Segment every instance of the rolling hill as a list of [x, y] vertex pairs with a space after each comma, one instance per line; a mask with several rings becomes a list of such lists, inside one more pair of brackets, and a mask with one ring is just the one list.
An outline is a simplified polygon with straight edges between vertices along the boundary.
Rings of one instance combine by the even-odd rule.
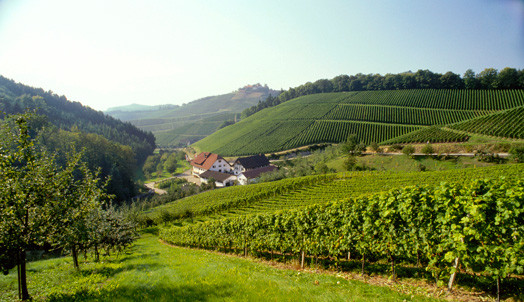
[[[512, 138], [523, 138], [521, 133], [524, 125], [518, 108], [524, 106], [524, 90], [450, 90], [420, 89], [411, 90], [369, 91], [314, 94], [296, 98], [276, 106], [262, 110], [236, 124], [224, 128], [192, 145], [198, 150], [220, 153], [224, 155], [241, 155], [274, 152], [317, 143], [337, 143], [345, 141], [350, 134], [355, 134], [359, 140], [365, 143], [386, 143], [398, 138], [397, 143], [407, 143], [433, 141], [463, 141], [469, 138], [468, 133], [484, 134]], [[475, 129], [475, 123], [486, 125], [493, 123], [499, 125], [495, 133], [490, 126]], [[505, 117], [511, 117], [511, 127], [506, 121]], [[505, 131], [508, 126], [512, 130]], [[454, 131], [449, 128], [458, 129]]]
[[112, 116], [131, 123], [143, 130], [152, 132], [156, 136], [158, 145], [163, 146], [182, 146], [199, 140], [217, 130], [224, 121], [231, 120], [235, 121], [239, 119], [241, 111], [252, 106], [265, 99], [270, 95], [277, 96], [280, 92], [258, 84], [248, 85], [228, 94], [207, 97], [190, 102], [181, 106], [171, 105], [152, 106], [134, 105], [112, 108], [106, 112]]

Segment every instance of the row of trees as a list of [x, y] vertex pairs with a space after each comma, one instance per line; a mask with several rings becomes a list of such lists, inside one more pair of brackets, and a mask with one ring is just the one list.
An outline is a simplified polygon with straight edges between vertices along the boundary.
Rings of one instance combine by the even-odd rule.
[[108, 253], [112, 250], [118, 250], [130, 244], [136, 236], [134, 225], [128, 222], [123, 215], [114, 210], [109, 202], [111, 196], [105, 193], [106, 182], [102, 182], [97, 172], [92, 172], [85, 163], [81, 161], [82, 155], [72, 151], [61, 159], [56, 154], [52, 154], [40, 148], [31, 137], [29, 125], [30, 115], [25, 114], [15, 118], [15, 125], [3, 122], [0, 135], [0, 269], [5, 275], [13, 267], [18, 266], [19, 298], [23, 300], [31, 299], [27, 288], [26, 265], [26, 252], [35, 249], [50, 248], [71, 252], [75, 268], [79, 268], [78, 255], [80, 251], [93, 250], [97, 261], [102, 248]]
[[294, 88], [290, 88], [276, 97], [270, 95], [266, 100], [246, 109], [242, 113], [242, 118], [247, 117], [265, 108], [274, 106], [297, 97], [311, 94], [335, 92], [362, 91], [387, 90], [414, 89], [524, 89], [524, 69], [520, 70], [513, 68], [506, 67], [499, 72], [496, 68], [487, 68], [477, 74], [473, 70], [469, 69], [461, 76], [452, 72], [448, 72], [444, 74], [437, 73], [427, 70], [419, 70], [414, 73], [410, 71], [405, 73], [380, 75], [381, 74], [372, 74], [340, 75], [330, 80], [326, 79], [321, 79], [314, 82], [309, 82]]

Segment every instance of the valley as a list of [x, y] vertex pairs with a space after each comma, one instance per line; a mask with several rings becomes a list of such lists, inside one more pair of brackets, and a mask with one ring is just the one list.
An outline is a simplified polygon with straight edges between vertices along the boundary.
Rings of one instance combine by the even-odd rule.
[[[46, 239], [23, 248], [47, 256], [56, 245], [61, 256], [49, 260], [34, 258], [27, 262], [27, 288], [34, 299], [53, 301], [141, 300], [233, 300], [270, 299], [295, 301], [299, 299], [344, 300], [348, 295], [360, 301], [412, 301], [516, 299], [522, 297], [524, 174], [523, 89], [409, 89], [310, 93], [267, 106], [262, 104], [234, 108], [223, 105], [236, 97], [205, 98], [182, 106], [145, 107], [136, 105], [113, 109], [113, 115], [137, 119], [125, 123], [75, 104], [61, 97], [3, 79], [4, 130], [12, 140], [21, 134], [11, 129], [18, 117], [27, 115], [32, 132], [27, 138], [44, 154], [52, 149], [57, 172], [75, 154], [93, 170], [101, 168], [94, 181], [101, 192], [92, 211], [83, 212], [87, 230], [70, 245], [58, 245], [61, 234], [49, 232]], [[6, 276], [0, 276], [0, 300], [14, 300], [18, 280], [11, 249], [4, 248]], [[106, 236], [127, 234], [113, 243], [97, 236], [89, 219], [96, 214], [115, 222], [104, 227]], [[72, 208], [34, 206], [36, 211], [51, 213]], [[5, 150], [24, 147], [4, 138]], [[217, 107], [194, 112], [212, 99]], [[12, 198], [7, 181], [1, 197]], [[237, 90], [249, 97], [252, 87]], [[20, 103], [36, 110], [25, 114]], [[76, 122], [66, 121], [66, 116], [76, 116]], [[275, 102], [276, 98], [268, 96], [264, 102]], [[4, 202], [4, 216], [10, 213]], [[0, 240], [0, 249], [9, 242]], [[75, 149], [66, 148], [73, 141]], [[102, 204], [113, 204], [105, 210]], [[84, 230], [80, 223], [77, 232]]]

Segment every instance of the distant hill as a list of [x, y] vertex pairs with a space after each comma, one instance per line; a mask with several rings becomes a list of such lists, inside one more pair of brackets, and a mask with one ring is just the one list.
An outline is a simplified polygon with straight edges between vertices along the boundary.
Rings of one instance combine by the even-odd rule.
[[111, 107], [106, 110], [107, 113], [112, 112], [124, 112], [145, 111], [150, 111], [159, 110], [172, 109], [180, 106], [176, 105], [172, 105], [170, 104], [162, 105], [157, 105], [153, 106], [137, 104], [130, 104], [132, 105], [119, 106], [115, 107]]
[[[158, 145], [163, 146], [180, 146], [192, 143], [214, 132], [226, 120], [238, 120], [240, 115], [234, 115], [264, 100], [270, 95], [277, 96], [281, 92], [269, 88], [267, 85], [257, 84], [253, 85], [247, 85], [231, 93], [215, 96], [211, 96], [199, 99], [180, 106], [170, 105], [153, 106], [133, 105], [112, 108], [107, 114], [124, 121], [128, 121], [143, 130], [150, 131], [156, 136]], [[133, 110], [142, 108], [142, 110]]]
[[317, 143], [337, 143], [345, 141], [350, 134], [355, 134], [358, 140], [368, 144], [372, 142], [380, 143], [391, 142], [400, 143], [454, 141], [463, 141], [475, 134], [480, 134], [517, 139], [523, 139], [524, 122], [522, 116], [522, 106], [524, 106], [524, 90], [454, 90], [421, 89], [415, 90], [366, 91], [356, 92], [324, 93], [302, 96], [258, 112], [238, 123], [220, 130], [194, 144], [195, 149], [219, 153], [223, 155], [241, 155], [274, 152]]

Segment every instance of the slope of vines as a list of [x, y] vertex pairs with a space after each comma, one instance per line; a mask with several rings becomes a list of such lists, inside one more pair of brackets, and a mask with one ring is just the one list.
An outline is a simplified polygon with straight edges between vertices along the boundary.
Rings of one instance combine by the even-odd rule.
[[231, 187], [206, 192], [192, 196], [156, 208], [148, 215], [152, 218], [167, 210], [172, 216], [178, 217], [189, 211], [194, 217], [231, 212], [227, 215], [239, 215], [255, 213], [266, 213], [286, 209], [294, 209], [305, 206], [356, 197], [377, 192], [381, 192], [414, 184], [437, 185], [441, 182], [459, 182], [465, 179], [497, 177], [502, 176], [517, 179], [524, 179], [524, 164], [507, 165], [441, 171], [400, 173], [371, 171], [359, 172], [348, 172], [335, 174], [319, 175], [288, 179], [273, 182]]
[[433, 127], [422, 128], [394, 138], [389, 140], [384, 141], [381, 143], [387, 145], [391, 144], [414, 143], [424, 143], [429, 142], [433, 143], [438, 142], [456, 142], [467, 141], [471, 137], [466, 134], [459, 133], [444, 129], [438, 126], [431, 126]]
[[[337, 143], [345, 141], [350, 134], [355, 134], [358, 140], [367, 143], [381, 143], [423, 128], [428, 126], [464, 123], [466, 128], [470, 126], [465, 121], [479, 121], [487, 125], [483, 118], [488, 121], [497, 117], [494, 113], [524, 105], [524, 90], [426, 90], [370, 91], [361, 92], [316, 94], [297, 98], [274, 107], [263, 110], [234, 125], [222, 129], [194, 144], [197, 149], [228, 155], [241, 155], [261, 153], [269, 153], [316, 143]], [[412, 138], [416, 141], [463, 141], [467, 136], [430, 129]], [[515, 114], [511, 122], [517, 123], [515, 133], [509, 132], [504, 129], [494, 130], [511, 137], [519, 137], [520, 129], [524, 128], [522, 120]], [[503, 123], [502, 119], [495, 122]], [[436, 136], [427, 138], [433, 134]]]
[[209, 248], [239, 249], [256, 254], [261, 251], [277, 251], [281, 253], [300, 253], [315, 256], [336, 256], [349, 253], [360, 255], [364, 267], [364, 260], [371, 255], [390, 260], [393, 279], [397, 263], [401, 261], [414, 264], [418, 262], [423, 264], [437, 280], [443, 276], [454, 272], [459, 263], [465, 269], [491, 276], [499, 282], [510, 274], [524, 274], [524, 268], [524, 191], [524, 182], [520, 179], [499, 178], [488, 180], [477, 180], [464, 183], [449, 184], [445, 183], [435, 187], [408, 187], [370, 196], [319, 205], [313, 205], [299, 210], [260, 215], [251, 215], [205, 222], [200, 224], [162, 229], [161, 238], [175, 245]]
[[524, 139], [524, 106], [478, 118], [455, 124], [450, 126], [450, 128], [468, 132], [494, 136], [518, 139]]

